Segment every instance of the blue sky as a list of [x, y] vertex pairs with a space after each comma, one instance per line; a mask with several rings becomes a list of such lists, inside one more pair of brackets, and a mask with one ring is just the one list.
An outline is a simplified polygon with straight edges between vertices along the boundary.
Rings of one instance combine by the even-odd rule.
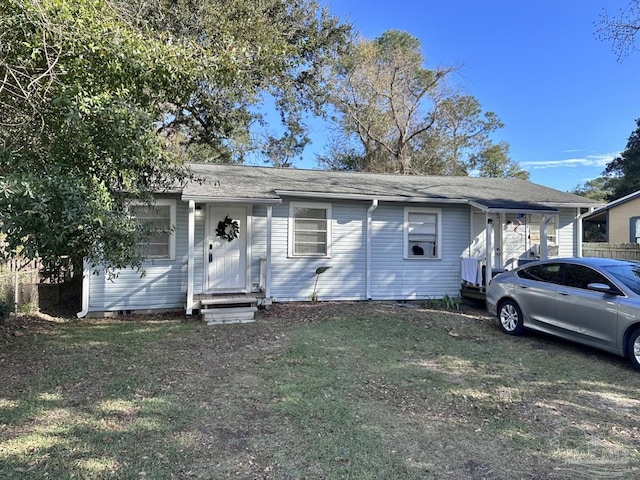
[[[601, 174], [606, 163], [623, 150], [640, 114], [640, 50], [619, 62], [609, 43], [598, 40], [595, 35], [596, 24], [603, 10], [615, 15], [629, 0], [586, 1], [582, 0], [538, 0], [529, 2], [498, 0], [394, 0], [320, 0], [333, 14], [350, 21], [364, 38], [374, 38], [391, 29], [406, 30], [421, 41], [427, 67], [459, 65], [455, 80], [466, 92], [479, 100], [484, 110], [494, 111], [506, 125], [492, 137], [496, 141], [506, 140], [511, 146], [511, 158], [530, 172], [532, 182], [567, 191]], [[317, 168], [313, 151], [322, 151], [324, 127], [317, 126], [312, 136], [313, 146], [305, 152], [304, 160], [295, 164], [301, 168]]]

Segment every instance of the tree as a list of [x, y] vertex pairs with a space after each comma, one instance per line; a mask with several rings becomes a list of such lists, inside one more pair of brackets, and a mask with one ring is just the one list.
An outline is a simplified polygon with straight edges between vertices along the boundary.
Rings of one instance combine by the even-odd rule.
[[[173, 38], [195, 42], [206, 51], [218, 56], [225, 62], [215, 62], [202, 80], [197, 91], [184, 102], [168, 106], [162, 129], [168, 135], [177, 135], [191, 158], [206, 161], [243, 163], [249, 156], [257, 156], [278, 166], [291, 163], [309, 141], [305, 124], [306, 115], [323, 115], [326, 89], [322, 72], [326, 61], [339, 56], [349, 43], [350, 27], [331, 15], [314, 0], [263, 0], [256, 2], [241, 0], [127, 0], [136, 10], [136, 16], [155, 29], [168, 32]], [[261, 107], [265, 101], [280, 114], [281, 128], [264, 128], [265, 133], [257, 134], [255, 128], [265, 126], [268, 122]]]
[[636, 130], [632, 132], [628, 140], [625, 150], [617, 157], [608, 163], [603, 173], [609, 178], [610, 186], [612, 193], [608, 200], [611, 201], [623, 197], [640, 189], [640, 118], [636, 120]]
[[596, 33], [600, 39], [611, 42], [614, 51], [620, 60], [631, 52], [636, 49], [635, 43], [636, 37], [640, 31], [640, 0], [630, 0], [629, 4], [625, 9], [621, 9], [617, 16], [610, 16], [606, 11], [601, 14]]
[[473, 97], [457, 94], [448, 83], [448, 78], [454, 69], [449, 67], [429, 69], [423, 67], [424, 60], [419, 40], [405, 32], [392, 30], [372, 41], [362, 40], [334, 64], [330, 74], [330, 100], [335, 110], [334, 123], [334, 138], [330, 141], [328, 152], [318, 157], [319, 164], [335, 169], [404, 173], [455, 174], [467, 174], [469, 156], [472, 151], [487, 146], [489, 133], [502, 126], [496, 115], [490, 112], [483, 115], [479, 103]]
[[613, 193], [611, 183], [612, 178], [601, 176], [586, 182], [582, 185], [578, 185], [569, 192], [571, 193], [582, 196], [605, 203], [607, 204]]
[[150, 200], [153, 192], [172, 190], [189, 176], [183, 161], [191, 154], [238, 160], [234, 146], [249, 142], [250, 122], [259, 116], [250, 110], [261, 102], [261, 92], [273, 93], [286, 125], [298, 128], [287, 130], [285, 138], [304, 136], [301, 111], [322, 104], [314, 95], [320, 88], [313, 71], [345, 40], [348, 29], [306, 0], [267, 0], [258, 3], [229, 0], [222, 2], [198, 2], [187, 0], [110, 1], [104, 0], [6, 0], [0, 4], [0, 157], [0, 230], [5, 236], [4, 252], [40, 258], [53, 265], [65, 254], [111, 268], [140, 265], [143, 259], [136, 246], [147, 238], [152, 228], [135, 222], [127, 216], [128, 199]]
[[519, 163], [512, 161], [509, 157], [509, 145], [503, 142], [490, 145], [474, 157], [474, 163], [479, 165], [479, 177], [500, 177], [517, 178], [528, 181], [530, 177], [529, 172], [520, 168]]

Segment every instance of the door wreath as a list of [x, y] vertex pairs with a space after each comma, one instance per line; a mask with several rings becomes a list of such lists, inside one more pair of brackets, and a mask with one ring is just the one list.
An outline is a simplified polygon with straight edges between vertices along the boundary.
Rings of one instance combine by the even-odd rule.
[[239, 231], [239, 225], [237, 221], [225, 216], [225, 219], [219, 222], [216, 231], [216, 237], [224, 239], [230, 242], [238, 237]]

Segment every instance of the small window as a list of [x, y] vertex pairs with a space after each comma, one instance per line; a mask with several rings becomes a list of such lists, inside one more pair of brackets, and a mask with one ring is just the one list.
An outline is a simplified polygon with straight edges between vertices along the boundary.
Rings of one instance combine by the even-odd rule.
[[404, 258], [409, 259], [435, 259], [440, 258], [440, 229], [441, 211], [438, 209], [415, 209], [405, 208], [404, 231]]
[[630, 243], [640, 244], [640, 217], [636, 216], [630, 218]]
[[128, 207], [131, 218], [141, 223], [147, 224], [154, 230], [154, 234], [145, 242], [139, 245], [144, 256], [150, 259], [175, 259], [175, 241], [173, 227], [175, 224], [175, 215], [176, 203], [172, 200], [158, 200], [154, 205], [132, 204]]
[[290, 233], [289, 244], [289, 255], [306, 257], [310, 256], [315, 257], [326, 257], [330, 256], [331, 223], [331, 206], [326, 204], [296, 203], [292, 203], [290, 207], [290, 216], [289, 229]]
[[560, 283], [561, 277], [560, 278], [562, 264], [557, 263], [550, 264], [538, 265], [524, 268], [516, 274], [521, 278], [537, 281], [551, 283]]

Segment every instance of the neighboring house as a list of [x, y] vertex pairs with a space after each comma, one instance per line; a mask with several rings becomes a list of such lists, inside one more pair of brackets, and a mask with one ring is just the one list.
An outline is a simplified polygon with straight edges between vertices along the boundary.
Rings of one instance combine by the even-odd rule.
[[640, 243], [640, 190], [612, 202], [596, 210], [584, 218], [584, 222], [591, 223], [606, 224], [606, 242], [611, 244]]
[[482, 285], [481, 269], [513, 268], [524, 261], [539, 257], [580, 255], [580, 209], [598, 206], [596, 201], [516, 179], [390, 175], [204, 164], [193, 164], [192, 169], [198, 180], [171, 194], [158, 195], [155, 209], [132, 205], [132, 214], [175, 229], [151, 240], [147, 246], [150, 257], [143, 276], [133, 270], [122, 270], [114, 281], [99, 275], [84, 275], [83, 310], [77, 315], [163, 309], [206, 310], [218, 303], [240, 306], [242, 295], [255, 297], [252, 304], [309, 300], [313, 292], [316, 268], [323, 266], [332, 267], [318, 278], [317, 293], [318, 300], [400, 300], [457, 297], [462, 283]]

